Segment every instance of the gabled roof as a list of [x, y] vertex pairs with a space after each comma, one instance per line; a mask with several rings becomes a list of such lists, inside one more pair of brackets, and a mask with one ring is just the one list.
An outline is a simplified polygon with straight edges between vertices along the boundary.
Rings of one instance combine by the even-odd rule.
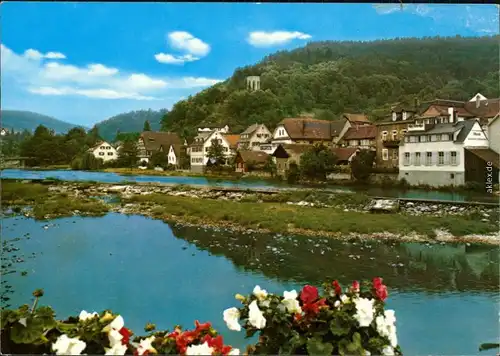
[[358, 149], [354, 147], [349, 147], [343, 148], [335, 147], [337, 148], [332, 148], [332, 152], [336, 155], [337, 161], [346, 161], [354, 154], [355, 154]]
[[469, 112], [475, 116], [482, 118], [491, 118], [495, 116], [500, 113], [500, 97], [495, 99], [491, 99], [483, 100], [479, 101], [479, 107], [476, 107], [476, 102], [467, 102], [465, 105], [465, 109]]
[[277, 125], [283, 125], [288, 134], [291, 139], [324, 140], [331, 140], [331, 126], [330, 128], [331, 121], [323, 120], [319, 120], [311, 118], [287, 118], [283, 120]]
[[236, 134], [223, 134], [222, 136], [225, 138], [231, 148], [235, 148], [237, 145], [240, 138], [240, 135]]
[[333, 137], [335, 137], [339, 135], [347, 123], [349, 121], [345, 118], [343, 118], [343, 119], [331, 121], [330, 124], [331, 129], [330, 130]]
[[166, 132], [162, 132], [146, 131], [141, 133], [140, 138], [143, 140], [146, 151], [158, 151], [162, 145], [166, 149], [173, 144], [182, 144], [180, 137], [176, 133]]
[[242, 135], [246, 134], [250, 135], [256, 131], [260, 125], [261, 124], [255, 124], [251, 125], [240, 134]]
[[370, 139], [374, 139], [376, 136], [376, 130], [377, 132], [376, 126], [372, 125], [357, 125], [349, 128], [345, 134], [342, 140]]
[[357, 122], [362, 123], [360, 122], [366, 123], [370, 123], [370, 122], [367, 116], [363, 114], [356, 114], [344, 113], [343, 116], [344, 117], [351, 122]]
[[464, 142], [473, 127], [478, 120], [473, 119], [469, 120], [460, 121], [455, 123], [441, 123], [433, 125], [426, 125], [426, 128], [430, 127], [424, 131], [408, 131], [405, 136], [418, 136], [423, 134], [427, 135], [442, 134], [453, 134], [460, 130], [459, 134], [454, 142]]
[[283, 147], [289, 154], [302, 154], [305, 152], [309, 151], [313, 147], [312, 145], [300, 144], [284, 144]]
[[270, 156], [266, 153], [261, 151], [243, 150], [238, 152], [238, 154], [241, 158], [243, 162], [248, 163], [250, 162], [255, 163], [266, 163], [266, 162]]
[[170, 150], [170, 148], [173, 148], [175, 156], [178, 157], [179, 157], [181, 153], [184, 149], [185, 152], [185, 147], [184, 145], [176, 144], [172, 144], [168, 149], [167, 154]]
[[499, 167], [500, 169], [500, 155], [496, 152], [488, 148], [489, 149], [467, 149], [466, 147], [466, 151], [467, 150], [483, 160], [483, 161], [487, 162], [491, 162], [494, 167], [498, 169]]

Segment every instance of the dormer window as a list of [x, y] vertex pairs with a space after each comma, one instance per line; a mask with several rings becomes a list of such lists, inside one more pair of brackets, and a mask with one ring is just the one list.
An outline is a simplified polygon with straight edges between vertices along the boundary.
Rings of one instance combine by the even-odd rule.
[[402, 113], [402, 120], [406, 120], [407, 118], [407, 113], [408, 112], [404, 111]]
[[396, 121], [397, 117], [397, 113], [396, 112], [392, 112], [392, 121]]

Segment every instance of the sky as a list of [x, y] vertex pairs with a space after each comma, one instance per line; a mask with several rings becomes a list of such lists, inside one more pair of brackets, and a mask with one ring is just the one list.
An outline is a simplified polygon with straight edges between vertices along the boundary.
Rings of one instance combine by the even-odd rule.
[[4, 2], [0, 7], [1, 45], [1, 109], [33, 111], [86, 127], [117, 114], [133, 110], [170, 108], [178, 101], [231, 76], [236, 68], [256, 63], [265, 56], [280, 50], [288, 50], [303, 46], [311, 41], [334, 40], [350, 40], [363, 41], [401, 37], [448, 36], [481, 36], [499, 34], [499, 8], [495, 5], [405, 5], [402, 10], [398, 4], [286, 3], [139, 3]]

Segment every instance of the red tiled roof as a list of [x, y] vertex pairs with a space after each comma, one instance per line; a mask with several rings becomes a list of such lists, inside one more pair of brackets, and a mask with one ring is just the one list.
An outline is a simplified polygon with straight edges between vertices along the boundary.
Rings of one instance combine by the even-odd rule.
[[166, 132], [145, 131], [141, 133], [140, 138], [143, 140], [146, 151], [158, 151], [162, 145], [165, 151], [169, 149], [170, 145], [182, 145], [182, 142], [180, 138], [176, 133]]
[[237, 146], [238, 142], [240, 139], [240, 135], [238, 134], [224, 134], [223, 136], [228, 142], [230, 146], [231, 147], [233, 148]]
[[377, 132], [376, 126], [372, 125], [356, 125], [356, 126], [349, 128], [342, 139], [344, 140], [369, 139], [374, 139], [376, 136], [376, 130]]
[[482, 118], [492, 118], [496, 116], [500, 111], [500, 98], [495, 99], [480, 100], [478, 108], [475, 101], [465, 103], [465, 109], [473, 115]]
[[352, 147], [342, 148], [336, 147], [338, 148], [332, 148], [332, 151], [335, 155], [337, 159], [337, 161], [347, 161], [357, 150], [357, 148]]
[[331, 140], [331, 130], [330, 126], [331, 122], [326, 120], [321, 120], [310, 118], [286, 118], [279, 123], [279, 125], [283, 125], [291, 139], [306, 139], [315, 140], [313, 139], [322, 140]]
[[370, 123], [370, 122], [367, 116], [363, 114], [356, 114], [344, 113], [343, 116], [348, 120], [351, 122], [359, 122]]
[[261, 151], [243, 150], [238, 152], [238, 154], [241, 158], [243, 162], [248, 163], [250, 162], [255, 163], [265, 163], [267, 160], [269, 156], [267, 153]]

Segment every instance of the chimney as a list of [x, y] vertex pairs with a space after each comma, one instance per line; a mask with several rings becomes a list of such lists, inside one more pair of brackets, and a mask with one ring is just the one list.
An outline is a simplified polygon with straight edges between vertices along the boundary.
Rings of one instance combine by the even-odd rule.
[[449, 107], [448, 109], [449, 121], [450, 123], [454, 123], [454, 116], [455, 118], [454, 109], [453, 107]]
[[477, 95], [476, 98], [476, 108], [479, 108], [480, 106], [480, 95]]

